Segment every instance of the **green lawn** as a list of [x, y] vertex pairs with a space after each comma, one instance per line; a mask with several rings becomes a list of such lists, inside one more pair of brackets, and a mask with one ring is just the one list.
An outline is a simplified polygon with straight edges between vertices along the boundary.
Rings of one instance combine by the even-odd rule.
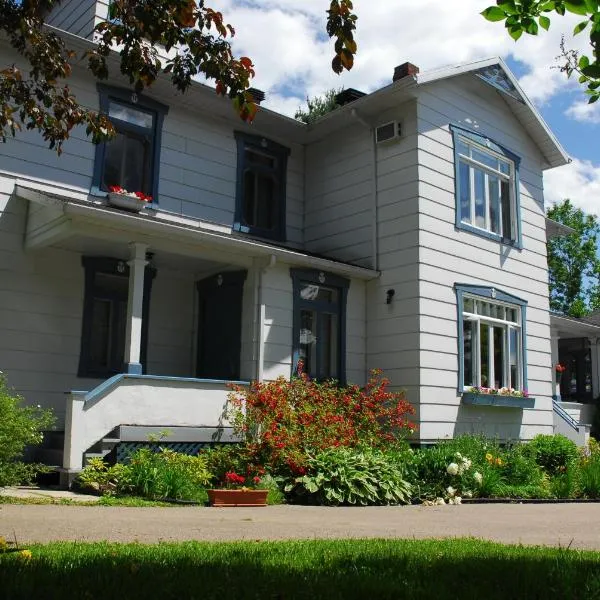
[[302, 598], [311, 599], [391, 599], [474, 600], [545, 599], [593, 600], [600, 597], [600, 553], [503, 545], [464, 539], [447, 541], [355, 540], [334, 541], [203, 543], [163, 544], [151, 546], [139, 545], [62, 543], [30, 546], [31, 559], [12, 551], [0, 555], [0, 597], [10, 599], [152, 599], [228, 599], [249, 598], [272, 599]]

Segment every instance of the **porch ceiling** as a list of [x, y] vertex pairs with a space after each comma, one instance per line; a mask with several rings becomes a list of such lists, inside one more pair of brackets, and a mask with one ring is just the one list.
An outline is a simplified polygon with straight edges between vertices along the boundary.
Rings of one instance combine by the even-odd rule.
[[85, 192], [45, 186], [37, 186], [31, 182], [18, 180], [15, 186], [15, 194], [31, 202], [26, 231], [25, 246], [30, 249], [69, 244], [81, 244], [81, 239], [100, 240], [115, 245], [115, 251], [124, 244], [135, 242], [147, 244], [151, 251], [189, 257], [219, 264], [225, 263], [248, 268], [252, 266], [254, 259], [279, 260], [285, 264], [311, 267], [363, 280], [375, 279], [380, 275], [377, 271], [307, 254], [301, 251], [278, 246], [232, 233], [230, 228], [189, 218], [176, 216], [149, 208], [139, 213], [130, 213], [107, 206], [106, 200], [88, 196]]
[[550, 316], [551, 328], [553, 337], [562, 338], [588, 337], [591, 338], [600, 338], [600, 326], [594, 325], [579, 319], [551, 314]]

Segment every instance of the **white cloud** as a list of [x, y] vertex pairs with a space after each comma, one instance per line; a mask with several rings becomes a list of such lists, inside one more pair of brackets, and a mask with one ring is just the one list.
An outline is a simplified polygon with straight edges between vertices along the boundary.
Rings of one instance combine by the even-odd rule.
[[[575, 83], [568, 83], [564, 75], [555, 67], [561, 35], [567, 35], [567, 46], [582, 48], [588, 39], [585, 33], [571, 40], [570, 32], [581, 17], [574, 15], [553, 18], [550, 30], [536, 37], [524, 35], [516, 44], [508, 35], [502, 23], [488, 23], [478, 13], [493, 2], [489, 0], [463, 0], [456, 2], [441, 0], [355, 0], [355, 8], [359, 16], [357, 35], [359, 50], [354, 69], [340, 78], [331, 71], [330, 64], [333, 53], [333, 44], [325, 35], [325, 11], [329, 4], [328, 0], [305, 0], [301, 3], [289, 0], [214, 0], [213, 5], [224, 13], [226, 20], [237, 28], [234, 47], [238, 53], [249, 55], [255, 62], [257, 73], [254, 85], [268, 92], [266, 106], [292, 114], [307, 95], [314, 96], [334, 87], [354, 87], [368, 92], [390, 82], [395, 66], [408, 60], [426, 70], [449, 64], [456, 64], [497, 55], [510, 56], [522, 63], [527, 72], [521, 82], [528, 96], [536, 102], [544, 102]], [[282, 97], [297, 97], [297, 102], [281, 102]]]
[[598, 102], [591, 104], [584, 100], [577, 100], [565, 113], [567, 116], [579, 122], [600, 123], [600, 103]]
[[582, 209], [587, 213], [596, 215], [600, 217], [600, 165], [584, 160], [574, 159], [571, 164], [547, 171], [544, 176], [545, 199], [548, 204], [553, 204], [561, 201], [566, 198], [570, 198], [574, 205]]

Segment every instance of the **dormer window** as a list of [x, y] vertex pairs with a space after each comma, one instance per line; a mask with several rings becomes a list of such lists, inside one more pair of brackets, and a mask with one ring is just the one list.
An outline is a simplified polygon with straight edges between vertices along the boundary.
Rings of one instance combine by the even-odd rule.
[[280, 241], [285, 241], [285, 206], [287, 159], [290, 150], [267, 139], [238, 132], [236, 136], [238, 148], [236, 206], [234, 230]]
[[169, 108], [156, 102], [140, 97], [135, 93], [98, 85], [100, 92], [100, 110], [108, 115], [117, 132], [116, 137], [110, 141], [97, 146], [94, 176], [94, 187], [103, 192], [108, 191], [111, 186], [118, 186], [133, 192], [140, 191], [157, 199], [162, 121]]

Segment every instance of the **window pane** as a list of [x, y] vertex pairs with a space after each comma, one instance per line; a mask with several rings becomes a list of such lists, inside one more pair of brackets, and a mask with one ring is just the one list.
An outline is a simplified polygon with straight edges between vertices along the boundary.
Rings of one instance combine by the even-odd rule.
[[467, 320], [463, 320], [463, 350], [464, 372], [464, 386], [474, 386], [475, 384], [474, 374], [475, 368], [474, 362], [475, 334], [476, 322]]
[[320, 377], [326, 379], [332, 378], [339, 379], [338, 364], [338, 316], [333, 314], [325, 313], [321, 313], [322, 325], [322, 359], [323, 363], [320, 369]]
[[312, 311], [302, 310], [300, 312], [299, 352], [299, 357], [304, 363], [304, 370], [309, 376], [313, 378], [317, 376], [316, 369], [316, 345], [317, 341], [316, 324], [316, 312]]
[[461, 162], [459, 166], [460, 188], [460, 218], [462, 222], [471, 223], [471, 197], [469, 167], [465, 163]]
[[471, 298], [465, 298], [464, 300], [463, 311], [466, 312], [470, 313], [474, 313], [474, 300]]
[[153, 115], [149, 113], [135, 109], [134, 107], [123, 104], [117, 102], [111, 101], [109, 107], [109, 116], [142, 127], [150, 129], [153, 127]]
[[485, 316], [490, 316], [490, 307], [489, 303], [485, 302], [479, 302], [479, 309], [478, 314]]
[[505, 375], [505, 352], [504, 347], [505, 329], [502, 327], [493, 327], [494, 355], [494, 374], [495, 382], [493, 387], [498, 389], [506, 386]]
[[486, 228], [486, 212], [485, 189], [485, 176], [483, 172], [475, 169], [474, 172], [475, 215], [475, 225], [482, 228]]
[[93, 367], [100, 368], [108, 368], [109, 364], [110, 326], [112, 314], [111, 308], [112, 304], [110, 300], [105, 300], [98, 298], [94, 298], [93, 303], [90, 342], [90, 359]]
[[488, 176], [490, 207], [490, 228], [493, 233], [501, 234], [501, 210], [500, 191], [500, 187], [498, 179], [492, 176]]
[[148, 171], [150, 146], [149, 141], [139, 136], [127, 133], [118, 133], [116, 138], [106, 144], [105, 157], [103, 173], [103, 188], [107, 190], [109, 186], [118, 185], [130, 191], [142, 191], [148, 194], [152, 192], [150, 178]]
[[508, 175], [510, 175], [510, 164], [506, 162], [502, 161], [501, 160], [499, 164], [500, 166], [500, 171], [505, 174]]
[[518, 362], [519, 352], [519, 340], [520, 336], [518, 331], [514, 328], [510, 328], [509, 333], [509, 340], [510, 354], [509, 358], [510, 374], [510, 387], [518, 389], [520, 388], [520, 377], [519, 375], [520, 371]]
[[494, 169], [498, 170], [498, 158], [492, 155], [488, 154], [483, 151], [473, 148], [472, 153], [472, 158], [477, 161], [481, 163]]
[[271, 230], [274, 226], [274, 207], [275, 183], [272, 177], [257, 174], [257, 205], [258, 209], [256, 226], [264, 229]]
[[314, 301], [318, 301], [332, 303], [336, 303], [338, 300], [338, 291], [335, 289], [327, 288], [319, 285], [311, 284], [303, 284], [303, 285], [300, 291], [300, 296], [303, 300]]
[[481, 386], [486, 387], [491, 387], [489, 375], [489, 343], [490, 327], [482, 322], [480, 325], [480, 354], [481, 364], [480, 368], [481, 380]]
[[248, 162], [254, 165], [259, 165], [270, 168], [275, 169], [277, 161], [272, 155], [265, 154], [246, 148], [246, 158]]
[[507, 238], [514, 239], [513, 231], [517, 230], [512, 223], [513, 219], [511, 207], [510, 191], [508, 182], [502, 180], [501, 185], [501, 195], [502, 217], [502, 235]]
[[468, 145], [461, 139], [459, 139], [457, 143], [457, 149], [460, 154], [468, 157], [470, 154], [470, 149]]
[[247, 225], [254, 226], [257, 220], [256, 191], [256, 177], [255, 173], [247, 169], [244, 174], [244, 220]]

